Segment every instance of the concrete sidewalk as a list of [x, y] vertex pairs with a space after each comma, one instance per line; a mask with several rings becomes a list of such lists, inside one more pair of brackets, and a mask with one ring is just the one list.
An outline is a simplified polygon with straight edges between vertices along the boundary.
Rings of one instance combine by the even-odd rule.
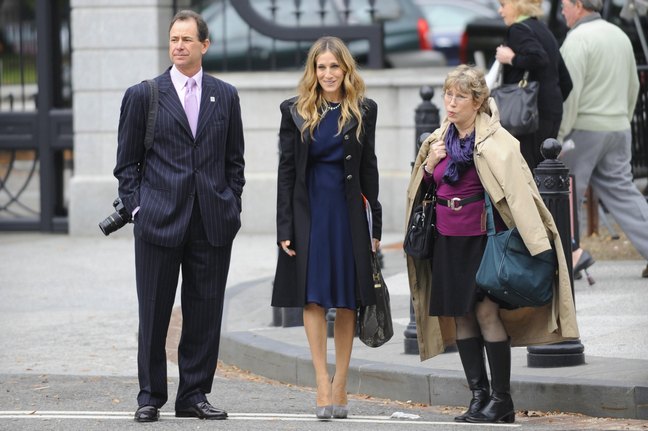
[[[0, 324], [3, 329], [0, 333], [0, 374], [37, 373], [119, 376], [136, 376], [136, 353], [137, 307], [134, 283], [134, 257], [132, 240], [128, 232], [114, 236], [85, 238], [45, 234], [0, 234]], [[516, 409], [574, 412], [595, 416], [648, 419], [648, 280], [640, 278], [645, 261], [598, 261], [590, 270], [597, 283], [590, 287], [585, 280], [576, 281], [575, 290], [578, 318], [586, 365], [543, 369], [526, 367], [526, 348], [513, 348], [512, 388]], [[221, 351], [223, 361], [264, 376], [289, 383], [312, 386], [314, 378], [303, 327], [275, 328], [270, 300], [277, 249], [272, 235], [240, 235], [235, 242], [226, 300]], [[388, 234], [383, 238], [384, 272], [391, 296], [395, 335], [389, 343], [375, 350], [355, 341], [348, 391], [397, 400], [443, 405], [466, 405], [469, 395], [457, 353], [446, 353], [424, 362], [419, 361], [418, 355], [405, 355], [403, 332], [409, 322], [409, 295], [399, 234]], [[170, 375], [176, 372], [176, 366], [169, 366]], [[333, 349], [330, 341], [331, 364]]]

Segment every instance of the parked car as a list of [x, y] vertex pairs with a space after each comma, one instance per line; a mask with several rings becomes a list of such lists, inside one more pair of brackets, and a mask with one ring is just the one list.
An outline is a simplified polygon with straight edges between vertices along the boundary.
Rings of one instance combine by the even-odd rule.
[[456, 65], [461, 63], [460, 51], [462, 38], [468, 23], [478, 18], [486, 18], [502, 21], [498, 14], [499, 3], [495, 0], [416, 0], [416, 4], [420, 7], [430, 25], [428, 36], [435, 50], [444, 54], [446, 61], [448, 65]]
[[[272, 39], [252, 29], [238, 14], [228, 0], [216, 0], [201, 12], [209, 27], [212, 44], [202, 60], [206, 70], [215, 71], [267, 70], [300, 69], [312, 41], [297, 42]], [[432, 51], [427, 34], [429, 26], [423, 14], [412, 0], [381, 0], [377, 5], [373, 20], [384, 24], [384, 37], [385, 67], [410, 67], [444, 65], [444, 59], [440, 53]], [[367, 3], [353, 2], [347, 15], [342, 1], [332, 0], [322, 6], [320, 0], [302, 0], [298, 15], [292, 2], [275, 2], [274, 16], [268, 13], [269, 0], [251, 0], [251, 4], [260, 14], [276, 24], [289, 27], [354, 24], [368, 24], [372, 22]], [[348, 47], [360, 65], [366, 64], [370, 44], [365, 39], [348, 42]]]

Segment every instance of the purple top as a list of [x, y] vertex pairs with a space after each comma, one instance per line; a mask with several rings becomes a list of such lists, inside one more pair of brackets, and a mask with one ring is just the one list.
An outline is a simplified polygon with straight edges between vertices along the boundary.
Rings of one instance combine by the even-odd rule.
[[[464, 205], [461, 210], [455, 211], [445, 206], [437, 204], [436, 209], [436, 216], [437, 230], [445, 236], [477, 236], [486, 234], [486, 224], [485, 203], [483, 199]], [[481, 193], [486, 193], [479, 179], [475, 166], [473, 165], [463, 174], [455, 185], [447, 185], [442, 180], [448, 161], [447, 157], [436, 165], [433, 174], [428, 174], [424, 168], [423, 181], [428, 186], [433, 180], [437, 185], [436, 196], [445, 199], [451, 199], [455, 197], [462, 199]], [[498, 212], [494, 210], [495, 228], [497, 232], [508, 229], [501, 218]]]
[[[438, 203], [436, 209], [437, 230], [444, 236], [477, 236], [486, 234], [484, 198], [478, 201], [466, 204], [458, 212]], [[437, 185], [436, 196], [449, 200], [456, 197], [461, 199], [485, 192], [481, 183], [474, 165], [470, 166], [463, 174], [455, 185], [450, 185], [442, 181], [449, 159], [448, 156], [438, 163], [434, 170], [433, 177]]]

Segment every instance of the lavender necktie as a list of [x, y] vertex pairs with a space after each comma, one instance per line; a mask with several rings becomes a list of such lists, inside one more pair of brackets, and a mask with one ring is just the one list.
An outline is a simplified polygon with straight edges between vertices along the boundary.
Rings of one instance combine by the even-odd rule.
[[195, 138], [196, 135], [196, 130], [197, 126], [199, 109], [196, 94], [196, 83], [193, 78], [189, 78], [186, 83], [185, 102], [185, 106], [184, 106], [187, 117], [192, 133]]

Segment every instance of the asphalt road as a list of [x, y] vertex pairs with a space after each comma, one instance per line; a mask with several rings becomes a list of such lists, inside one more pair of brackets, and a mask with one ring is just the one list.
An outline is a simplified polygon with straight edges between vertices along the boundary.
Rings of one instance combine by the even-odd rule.
[[[314, 416], [314, 389], [283, 384], [243, 372], [228, 364], [219, 367], [210, 400], [230, 413], [229, 420], [209, 422], [192, 419], [175, 419], [172, 401], [163, 408], [161, 420], [155, 424], [137, 424], [132, 420], [138, 386], [136, 374], [136, 344], [137, 312], [133, 281], [132, 240], [128, 238], [72, 238], [61, 235], [31, 234], [1, 234], [0, 239], [0, 386], [0, 430], [125, 430], [132, 429], [181, 430], [206, 429], [233, 430], [400, 430], [415, 429], [438, 430], [509, 428], [539, 430], [607, 429], [648, 430], [648, 421], [600, 419], [576, 415], [540, 412], [518, 413], [515, 424], [479, 426], [453, 423], [452, 418], [462, 410], [452, 407], [416, 405], [355, 395], [350, 396], [351, 415], [349, 420], [317, 421]], [[237, 239], [230, 277], [232, 292], [238, 286], [267, 278], [275, 265], [270, 256], [277, 252], [271, 237]], [[171, 399], [175, 394], [177, 371], [170, 355], [169, 368], [169, 385]], [[262, 320], [269, 322], [270, 312], [265, 307]], [[256, 265], [242, 265], [240, 261], [252, 259]], [[261, 247], [248, 247], [259, 242], [269, 245]]]

